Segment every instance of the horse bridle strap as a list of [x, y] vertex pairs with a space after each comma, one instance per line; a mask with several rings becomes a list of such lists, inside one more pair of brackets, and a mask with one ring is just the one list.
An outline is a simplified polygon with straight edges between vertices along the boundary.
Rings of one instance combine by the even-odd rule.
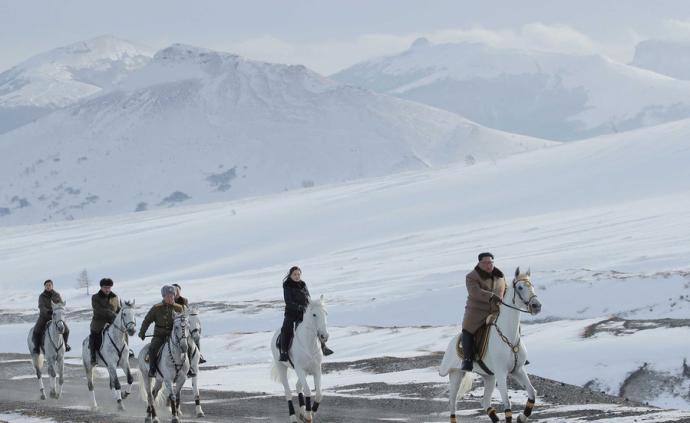
[[[63, 338], [63, 343], [62, 341], [58, 347], [50, 334], [50, 330], [49, 329], [47, 334], [49, 339], [56, 352], [63, 348], [64, 346], [64, 340]], [[66, 325], [64, 321], [62, 320], [58, 320], [60, 321], [53, 321], [53, 325], [57, 326], [55, 327], [57, 328], [58, 323], [61, 322], [65, 325]]]
[[513, 287], [513, 302], [514, 304], [517, 295], [523, 303], [527, 305], [528, 309], [524, 310], [506, 303], [501, 300], [500, 303], [509, 308], [522, 312], [531, 314], [529, 308], [533, 300], [537, 298], [537, 294], [532, 294], [526, 302], [521, 294], [517, 292], [516, 286], [518, 282], [524, 282], [527, 286], [532, 286], [530, 279], [514, 279], [512, 283]]

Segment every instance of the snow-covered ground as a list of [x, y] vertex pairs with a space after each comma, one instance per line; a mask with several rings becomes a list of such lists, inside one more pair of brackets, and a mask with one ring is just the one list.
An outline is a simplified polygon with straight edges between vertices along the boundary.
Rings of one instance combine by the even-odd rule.
[[[690, 122], [684, 121], [639, 131], [564, 145], [487, 163], [410, 173], [238, 201], [60, 223], [0, 228], [0, 265], [3, 269], [1, 314], [6, 320], [32, 312], [44, 278], [52, 278], [72, 310], [89, 309], [89, 297], [75, 287], [78, 274], [85, 267], [94, 281], [106, 275], [115, 279], [115, 291], [124, 299], [136, 298], [143, 315], [148, 306], [158, 300], [160, 284], [179, 282], [185, 295], [202, 308], [204, 328], [203, 349], [214, 369], [203, 372], [202, 386], [213, 389], [281, 392], [268, 378], [270, 335], [280, 325], [282, 310], [281, 278], [291, 265], [300, 264], [313, 296], [324, 294], [329, 305], [330, 344], [338, 353], [327, 361], [349, 361], [382, 356], [420, 356], [444, 350], [461, 319], [465, 296], [464, 276], [474, 265], [478, 251], [493, 250], [497, 265], [510, 275], [516, 266], [530, 267], [544, 309], [537, 319], [526, 317], [523, 329], [533, 374], [617, 394], [642, 386], [632, 375], [641, 374], [673, 381], [673, 387], [656, 386], [643, 399], [662, 406], [690, 408], [687, 393], [690, 387], [683, 363], [687, 356], [688, 326], [665, 324], [660, 318], [686, 319], [690, 305], [690, 218]], [[442, 381], [434, 368], [377, 373], [351, 369], [331, 374], [323, 381], [328, 388], [363, 382], [409, 383]], [[1, 352], [23, 352], [28, 322], [0, 325], [3, 335], [12, 340], [1, 345]], [[86, 321], [72, 322], [75, 348], [86, 333]], [[625, 321], [641, 321], [627, 328]]]

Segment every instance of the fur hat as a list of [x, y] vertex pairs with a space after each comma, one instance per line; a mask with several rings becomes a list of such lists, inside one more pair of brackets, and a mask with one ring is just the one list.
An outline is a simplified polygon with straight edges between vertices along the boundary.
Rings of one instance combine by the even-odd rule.
[[168, 285], [166, 285], [161, 288], [161, 293], [162, 297], [164, 297], [168, 295], [175, 295], [176, 291], [176, 288], [172, 286]]
[[104, 278], [100, 280], [100, 285], [101, 287], [106, 286], [110, 286], [111, 288], [114, 284], [113, 280], [109, 278]]

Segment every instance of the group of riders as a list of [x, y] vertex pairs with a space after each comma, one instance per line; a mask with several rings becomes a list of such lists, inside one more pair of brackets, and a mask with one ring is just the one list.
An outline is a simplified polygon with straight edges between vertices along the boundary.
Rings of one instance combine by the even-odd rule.
[[[145, 317], [139, 332], [139, 337], [145, 341], [147, 331], [150, 325], [154, 323], [154, 331], [149, 350], [149, 357], [156, 357], [167, 339], [172, 333], [174, 313], [184, 313], [189, 307], [188, 299], [181, 295], [181, 287], [178, 283], [164, 286], [161, 290], [162, 302], [155, 304], [149, 311]], [[113, 323], [121, 308], [121, 303], [118, 297], [112, 290], [114, 283], [111, 278], [102, 278], [99, 283], [100, 287], [99, 291], [91, 297], [91, 302], [93, 314], [91, 318], [89, 339], [90, 363], [92, 367], [97, 364], [98, 352], [101, 346], [105, 329]], [[33, 331], [33, 354], [39, 354], [47, 324], [51, 320], [53, 312], [52, 305], [62, 303], [62, 299], [60, 295], [54, 288], [53, 280], [45, 280], [44, 285], [44, 290], [39, 297], [39, 316]], [[69, 329], [66, 324], [63, 336], [66, 351], [70, 351], [69, 338]], [[149, 376], [155, 376], [156, 368], [156, 360], [150, 360]], [[207, 362], [201, 355], [199, 363]], [[130, 358], [134, 354], [130, 351]]]
[[[474, 334], [484, 323], [487, 317], [496, 312], [505, 292], [506, 284], [503, 273], [495, 267], [493, 254], [486, 252], [478, 255], [478, 264], [466, 277], [468, 295], [462, 327], [462, 346], [465, 353], [461, 370], [472, 371], [475, 348]], [[188, 300], [181, 295], [180, 284], [164, 285], [161, 290], [162, 301], [152, 306], [146, 315], [139, 331], [139, 337], [144, 341], [150, 324], [154, 324], [154, 330], [149, 351], [149, 357], [155, 357], [170, 335], [173, 328], [173, 318], [175, 313], [183, 313], [189, 306]], [[283, 280], [283, 291], [285, 303], [284, 321], [281, 328], [280, 351], [280, 361], [288, 361], [290, 348], [296, 326], [302, 321], [304, 313], [310, 301], [310, 294], [305, 282], [301, 278], [303, 273], [299, 267], [293, 266]], [[89, 345], [91, 364], [97, 365], [97, 353], [101, 345], [103, 331], [108, 325], [112, 324], [121, 306], [119, 298], [112, 290], [114, 283], [111, 278], [102, 278], [100, 282], [100, 289], [91, 299], [93, 313], [90, 326]], [[56, 291], [52, 280], [45, 280], [44, 289], [38, 300], [39, 315], [33, 331], [34, 354], [38, 354], [47, 323], [52, 319], [52, 304], [63, 302], [60, 294]], [[63, 335], [66, 351], [72, 350], [68, 342], [70, 329], [66, 327]], [[150, 375], [154, 377], [156, 370], [156, 360], [150, 360]], [[333, 352], [323, 341], [321, 345], [324, 355], [329, 355]], [[202, 355], [200, 363], [206, 362]]]
[[[174, 317], [175, 313], [184, 313], [189, 307], [188, 299], [182, 296], [180, 285], [175, 283], [161, 287], [162, 301], [153, 305], [144, 318], [138, 336], [145, 341], [148, 328], [153, 324], [154, 330], [149, 349], [149, 357], [156, 357], [173, 330]], [[288, 354], [296, 327], [303, 319], [304, 312], [310, 301], [310, 295], [306, 284], [301, 278], [302, 272], [299, 267], [293, 266], [283, 280], [283, 290], [285, 302], [284, 320], [281, 330], [280, 361], [289, 361]], [[93, 315], [90, 325], [89, 346], [91, 365], [96, 366], [98, 352], [101, 346], [104, 330], [113, 323], [121, 307], [120, 299], [112, 290], [114, 283], [111, 278], [102, 278], [99, 283], [100, 289], [91, 299]], [[62, 297], [54, 288], [53, 280], [45, 280], [44, 289], [38, 299], [39, 315], [33, 331], [33, 354], [39, 354], [45, 330], [52, 317], [52, 305], [62, 303]], [[69, 329], [66, 325], [63, 335], [66, 351], [70, 351], [69, 338]], [[150, 359], [149, 376], [155, 376], [157, 359]], [[320, 345], [325, 356], [334, 352], [323, 341]], [[201, 355], [200, 363], [207, 362]]]

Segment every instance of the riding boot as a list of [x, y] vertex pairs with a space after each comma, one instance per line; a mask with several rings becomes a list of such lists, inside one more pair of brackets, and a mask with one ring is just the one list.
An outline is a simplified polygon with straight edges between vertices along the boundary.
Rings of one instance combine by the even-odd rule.
[[69, 335], [70, 333], [69, 328], [65, 323], [65, 329], [63, 333], [63, 338], [65, 346], [65, 351], [67, 352], [71, 351], [71, 348], [69, 344], [68, 343]]
[[464, 330], [463, 330], [461, 335], [462, 339], [462, 345], [464, 358], [462, 362], [461, 370], [468, 371], [473, 371], [473, 362], [475, 355], [474, 339], [474, 335]]
[[334, 353], [334, 351], [327, 347], [326, 343], [325, 342], [321, 342], [321, 346], [322, 352], [324, 356], [328, 356]]
[[153, 361], [150, 357], [149, 362], [149, 369], [148, 376], [151, 378], [155, 377], [157, 369], [156, 360], [154, 357]]
[[92, 332], [91, 332], [89, 336], [89, 344], [90, 358], [90, 362], [91, 366], [93, 366], [97, 365], [97, 361], [96, 354], [97, 354], [96, 347], [96, 333]]
[[200, 355], [199, 364], [203, 364], [207, 362], [207, 361], [204, 357], [200, 349], [200, 338], [199, 341], [196, 341], [197, 347], [198, 350]]

